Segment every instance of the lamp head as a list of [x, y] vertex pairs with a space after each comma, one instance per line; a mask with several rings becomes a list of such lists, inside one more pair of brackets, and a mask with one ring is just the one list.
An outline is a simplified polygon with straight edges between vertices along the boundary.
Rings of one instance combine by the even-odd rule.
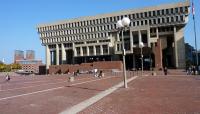
[[129, 26], [130, 22], [130, 19], [128, 17], [124, 17], [122, 20], [122, 25], [125, 26]]
[[140, 42], [139, 45], [140, 48], [143, 48], [144, 47], [144, 43], [142, 42]]
[[124, 27], [122, 23], [122, 20], [118, 20], [116, 24], [117, 28], [121, 28]]

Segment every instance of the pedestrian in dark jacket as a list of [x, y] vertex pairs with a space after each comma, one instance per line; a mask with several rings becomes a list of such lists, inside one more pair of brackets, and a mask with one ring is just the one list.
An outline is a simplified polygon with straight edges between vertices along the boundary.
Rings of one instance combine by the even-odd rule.
[[166, 76], [168, 72], [167, 71], [167, 67], [164, 67], [164, 73]]

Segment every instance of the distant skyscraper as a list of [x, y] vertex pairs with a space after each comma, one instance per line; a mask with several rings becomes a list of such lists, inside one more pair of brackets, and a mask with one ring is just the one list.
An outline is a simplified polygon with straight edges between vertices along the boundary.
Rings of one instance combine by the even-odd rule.
[[19, 50], [15, 50], [14, 61], [15, 64], [16, 62], [16, 61], [20, 60], [24, 60], [24, 51]]
[[35, 51], [31, 50], [27, 50], [26, 53], [26, 60], [34, 60], [35, 58]]

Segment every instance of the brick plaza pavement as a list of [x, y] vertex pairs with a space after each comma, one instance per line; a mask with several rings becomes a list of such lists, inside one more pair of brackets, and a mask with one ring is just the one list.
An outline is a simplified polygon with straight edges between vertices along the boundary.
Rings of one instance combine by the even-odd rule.
[[[76, 77], [74, 82], [69, 82], [68, 79], [70, 75], [60, 75], [38, 76], [11, 76], [11, 82], [4, 82], [4, 78], [0, 76], [0, 83], [1, 87], [0, 92], [0, 113], [3, 114], [58, 114], [89, 99], [123, 81], [122, 74], [117, 75], [108, 73], [105, 77], [101, 78], [96, 78], [91, 75], [83, 75]], [[159, 76], [150, 76], [149, 73], [144, 74], [144, 76], [139, 76], [134, 80], [130, 81], [128, 84], [129, 88], [125, 90], [122, 86], [109, 95], [104, 97], [95, 103], [87, 107], [79, 113], [82, 114], [158, 114], [196, 114], [200, 113], [200, 76], [185, 76], [184, 74], [173, 76], [173, 73], [169, 76], [157, 75]], [[133, 74], [127, 72], [129, 79], [133, 78]]]
[[129, 88], [127, 89], [122, 88], [109, 95], [81, 112], [78, 114], [200, 114], [200, 76], [148, 76], [146, 77], [142, 76], [144, 77], [139, 77], [135, 80], [131, 82], [128, 84]]

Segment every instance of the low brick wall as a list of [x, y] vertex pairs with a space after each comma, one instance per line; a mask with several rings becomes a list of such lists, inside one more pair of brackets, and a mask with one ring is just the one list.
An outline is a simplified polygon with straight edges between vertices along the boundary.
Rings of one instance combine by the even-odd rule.
[[122, 70], [123, 66], [122, 62], [120, 61], [102, 61], [100, 62], [86, 63], [71, 65], [67, 64], [63, 65], [51, 65], [49, 68], [49, 74], [58, 74], [62, 73], [65, 74], [69, 72], [70, 73], [77, 71], [77, 70], [82, 71], [87, 71], [91, 70], [95, 68], [103, 70], [107, 70], [105, 71], [115, 69]]

